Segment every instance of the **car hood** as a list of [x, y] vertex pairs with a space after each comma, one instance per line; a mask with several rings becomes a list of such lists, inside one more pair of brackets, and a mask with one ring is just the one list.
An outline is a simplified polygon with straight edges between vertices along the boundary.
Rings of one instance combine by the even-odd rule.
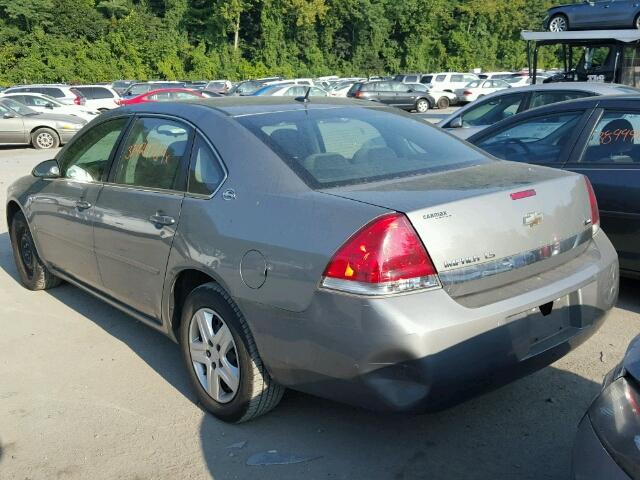
[[624, 368], [629, 375], [633, 377], [636, 381], [640, 381], [640, 334], [631, 342], [628, 348], [624, 358], [623, 363]]

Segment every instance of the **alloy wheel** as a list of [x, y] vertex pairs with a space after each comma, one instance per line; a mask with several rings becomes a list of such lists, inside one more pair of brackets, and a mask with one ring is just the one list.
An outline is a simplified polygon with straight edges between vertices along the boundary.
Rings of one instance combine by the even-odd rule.
[[210, 308], [201, 308], [192, 317], [189, 329], [189, 350], [194, 371], [202, 387], [214, 401], [221, 403], [228, 403], [233, 400], [239, 389], [240, 383], [240, 371], [238, 351], [230, 329], [219, 314]]
[[429, 107], [429, 106], [426, 100], [421, 100], [417, 102], [416, 108], [417, 112], [422, 113], [428, 111]]
[[555, 16], [550, 22], [549, 26], [549, 30], [552, 32], [560, 32], [568, 30], [567, 20], [562, 16]]

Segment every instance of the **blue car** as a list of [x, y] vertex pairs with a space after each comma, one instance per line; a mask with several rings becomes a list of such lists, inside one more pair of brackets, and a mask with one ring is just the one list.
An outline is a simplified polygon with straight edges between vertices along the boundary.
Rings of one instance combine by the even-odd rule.
[[640, 0], [596, 0], [558, 6], [550, 9], [545, 24], [546, 29], [553, 32], [558, 32], [570, 30], [593, 30], [617, 28], [631, 28], [640, 29]]

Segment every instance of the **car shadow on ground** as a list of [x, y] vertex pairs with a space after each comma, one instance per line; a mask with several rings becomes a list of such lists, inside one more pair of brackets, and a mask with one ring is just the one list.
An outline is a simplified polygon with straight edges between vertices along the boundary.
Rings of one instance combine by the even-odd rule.
[[[281, 479], [285, 478], [378, 479], [519, 479], [568, 478], [570, 466], [570, 452], [577, 423], [600, 388], [598, 384], [561, 369], [549, 367], [507, 386], [440, 413], [423, 415], [378, 414], [299, 393], [289, 391], [277, 409], [265, 416], [241, 425], [226, 425], [208, 414], [203, 417], [200, 430], [201, 449], [211, 474], [216, 479], [239, 478]], [[185, 397], [196, 401], [184, 373], [178, 347], [166, 337], [75, 287], [64, 285], [46, 292], [79, 313], [125, 344]], [[273, 450], [285, 455], [296, 455], [309, 460], [296, 464], [257, 467], [244, 464], [252, 454]], [[639, 311], [638, 284], [624, 280], [619, 303], [628, 310]], [[9, 247], [8, 233], [0, 233], [0, 267], [18, 281]]]

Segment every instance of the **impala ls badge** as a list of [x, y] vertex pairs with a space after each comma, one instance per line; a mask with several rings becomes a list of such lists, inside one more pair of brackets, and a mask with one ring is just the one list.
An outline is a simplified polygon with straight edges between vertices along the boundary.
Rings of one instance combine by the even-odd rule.
[[531, 212], [526, 214], [523, 218], [523, 225], [526, 226], [533, 228], [534, 227], [541, 224], [543, 220], [543, 214], [539, 212]]

